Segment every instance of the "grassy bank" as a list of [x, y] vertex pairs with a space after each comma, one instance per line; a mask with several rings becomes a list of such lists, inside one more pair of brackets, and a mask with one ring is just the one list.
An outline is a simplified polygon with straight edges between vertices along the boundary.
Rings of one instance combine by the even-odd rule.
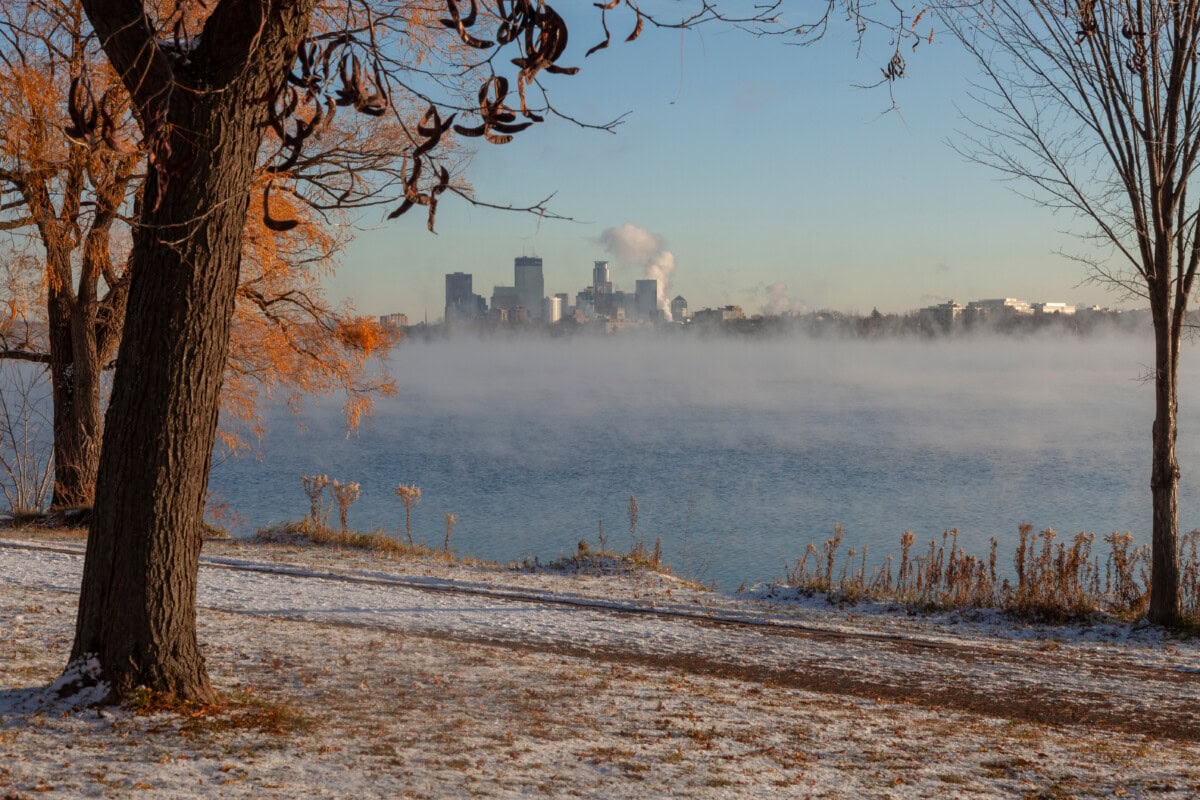
[[[1106, 614], [1129, 620], [1139, 618], [1146, 612], [1150, 591], [1150, 546], [1134, 546], [1132, 534], [1115, 532], [1103, 538], [1101, 547], [1097, 549], [1095, 534], [1082, 533], [1064, 541], [1051, 529], [1035, 532], [1030, 524], [1021, 524], [1012, 578], [999, 576], [997, 569], [997, 541], [993, 538], [986, 556], [971, 555], [958, 545], [958, 530], [949, 530], [920, 550], [911, 531], [901, 535], [899, 559], [889, 554], [880, 565], [868, 570], [868, 548], [842, 550], [844, 532], [839, 524], [820, 548], [810, 542], [803, 556], [787, 569], [778, 585], [810, 595], [824, 594], [833, 602], [883, 601], [896, 603], [910, 609], [998, 608], [1021, 617], [1056, 622]], [[1194, 625], [1200, 622], [1200, 530], [1180, 536], [1180, 580], [1184, 616]]]

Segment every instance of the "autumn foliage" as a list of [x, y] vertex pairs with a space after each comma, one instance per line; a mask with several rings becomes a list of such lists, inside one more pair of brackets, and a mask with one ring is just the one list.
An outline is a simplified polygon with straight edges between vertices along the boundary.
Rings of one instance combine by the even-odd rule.
[[[263, 399], [282, 399], [297, 411], [304, 396], [337, 393], [343, 398], [342, 410], [351, 429], [371, 410], [375, 396], [395, 394], [395, 384], [377, 365], [399, 338], [372, 318], [356, 315], [350, 307], [334, 307], [323, 297], [319, 280], [333, 270], [341, 228], [308, 218], [308, 207], [276, 192], [271, 198], [272, 212], [305, 222], [286, 232], [272, 231], [263, 222], [263, 193], [254, 187], [247, 218], [241, 283], [239, 287], [225, 381], [221, 442], [232, 451], [242, 450], [263, 431], [257, 409]], [[258, 182], [263, 186], [268, 179], [264, 174]]]
[[[43, 8], [8, 6], [2, 15], [16, 57], [0, 61], [0, 231], [9, 230], [0, 289], [0, 358], [47, 363], [55, 383], [55, 459], [59, 467], [55, 505], [89, 504], [98, 453], [103, 371], [112, 365], [119, 340], [129, 282], [128, 266], [133, 224], [144, 198], [146, 146], [129, 111], [129, 95], [98, 52], [78, 6], [65, 2]], [[346, 421], [351, 428], [369, 411], [375, 396], [396, 391], [380, 366], [397, 337], [348, 307], [330, 304], [321, 290], [321, 279], [331, 274], [348, 229], [336, 209], [317, 210], [332, 192], [359, 197], [372, 191], [371, 165], [393, 157], [402, 132], [395, 122], [382, 126], [372, 139], [350, 115], [321, 134], [325, 154], [354, 160], [356, 177], [303, 184], [310, 195], [299, 194], [303, 169], [320, 170], [321, 158], [309, 159], [292, 174], [268, 174], [264, 167], [251, 189], [233, 331], [223, 391], [220, 440], [230, 452], [244, 451], [263, 431], [258, 409], [263, 400], [282, 399], [298, 410], [305, 395], [341, 394]], [[74, 90], [88, 94], [83, 116], [105, 122], [83, 136], [68, 98]], [[270, 194], [271, 214], [298, 223], [285, 232], [268, 229], [265, 205], [268, 182], [281, 184]]]

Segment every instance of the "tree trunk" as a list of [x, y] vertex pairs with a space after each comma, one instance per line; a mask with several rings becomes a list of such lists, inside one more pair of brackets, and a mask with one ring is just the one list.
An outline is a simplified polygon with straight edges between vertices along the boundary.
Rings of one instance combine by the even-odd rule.
[[126, 319], [106, 422], [93, 518], [90, 529], [72, 660], [95, 653], [116, 699], [141, 684], [181, 699], [209, 702], [214, 699], [196, 637], [195, 606], [202, 517], [236, 287], [250, 180], [261, 135], [261, 110], [236, 99], [241, 93], [175, 93], [170, 109], [171, 124], [188, 135], [175, 137], [172, 152], [195, 160], [188, 168], [166, 178], [152, 170], [147, 182], [147, 199], [163, 194], [156, 210], [151, 199], [135, 238]]
[[61, 293], [51, 291], [48, 305], [50, 334], [54, 440], [53, 446], [54, 482], [51, 510], [93, 506], [101, 442], [100, 385], [101, 366], [95, 340], [94, 325], [84, 309], [71, 310], [71, 300]]
[[1181, 605], [1179, 592], [1178, 521], [1178, 485], [1180, 472], [1176, 455], [1178, 367], [1179, 337], [1172, 332], [1169, 313], [1162, 307], [1168, 304], [1151, 299], [1155, 331], [1155, 401], [1156, 415], [1152, 430], [1152, 551], [1151, 592], [1148, 616], [1152, 623], [1167, 626], [1177, 626], [1181, 620]]
[[[81, 364], [77, 321], [68, 287], [55, 286], [52, 280], [47, 303], [52, 386], [54, 442], [53, 446], [54, 484], [51, 509], [92, 506], [100, 442], [99, 387], [98, 365]], [[55, 253], [49, 253], [47, 258], [56, 258]]]

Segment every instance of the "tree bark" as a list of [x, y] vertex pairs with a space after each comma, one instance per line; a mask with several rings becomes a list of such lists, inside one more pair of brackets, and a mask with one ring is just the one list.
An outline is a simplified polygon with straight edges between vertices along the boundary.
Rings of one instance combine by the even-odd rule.
[[1181, 621], [1181, 603], [1179, 591], [1178, 521], [1178, 485], [1180, 473], [1176, 452], [1178, 389], [1178, 361], [1180, 337], [1172, 328], [1167, 301], [1152, 297], [1152, 313], [1155, 331], [1155, 419], [1152, 429], [1152, 545], [1151, 590], [1148, 618], [1153, 623], [1165, 626], [1177, 626]]
[[195, 636], [195, 604], [201, 522], [237, 280], [249, 185], [260, 133], [220, 95], [211, 103], [193, 102], [184, 129], [210, 134], [193, 146], [197, 164], [190, 179], [150, 180], [149, 192], [163, 191], [162, 203], [141, 228], [135, 240], [134, 264], [125, 327], [108, 414], [73, 657], [95, 652], [115, 693], [120, 697], [141, 684], [181, 697], [205, 702], [214, 699]]
[[314, 0], [223, 0], [214, 9], [188, 62], [170, 61], [156, 45], [140, 2], [133, 0], [83, 0], [108, 57], [131, 91], [153, 153], [145, 184], [142, 216], [134, 238], [125, 322], [107, 415], [71, 661], [95, 655], [115, 700], [141, 685], [189, 701], [210, 702], [215, 699], [196, 636], [196, 599], [202, 516], [236, 291], [249, 189], [266, 124], [268, 106], [305, 31]]
[[77, 307], [72, 312], [72, 300], [64, 293], [51, 290], [48, 305], [51, 358], [50, 362], [53, 392], [53, 439], [54, 483], [51, 510], [93, 506], [101, 442], [100, 381], [101, 366], [93, 325], [82, 317], [95, 310]]
[[[82, 497], [78, 480], [79, 474], [72, 466], [76, 461], [76, 449], [74, 445], [75, 385], [73, 378], [73, 350], [70, 317], [70, 299], [61, 286], [56, 286], [52, 280], [47, 292], [48, 330], [53, 407], [53, 433], [54, 484], [51, 505], [52, 509], [74, 506]], [[91, 489], [88, 493], [90, 501]]]

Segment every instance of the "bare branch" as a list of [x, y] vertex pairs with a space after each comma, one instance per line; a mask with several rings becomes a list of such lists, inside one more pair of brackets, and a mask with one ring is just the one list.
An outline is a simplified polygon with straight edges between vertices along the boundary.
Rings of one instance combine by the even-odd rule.
[[12, 350], [0, 349], [0, 360], [12, 360], [36, 363], [47, 364], [51, 363], [51, 357], [49, 353], [24, 350]]

